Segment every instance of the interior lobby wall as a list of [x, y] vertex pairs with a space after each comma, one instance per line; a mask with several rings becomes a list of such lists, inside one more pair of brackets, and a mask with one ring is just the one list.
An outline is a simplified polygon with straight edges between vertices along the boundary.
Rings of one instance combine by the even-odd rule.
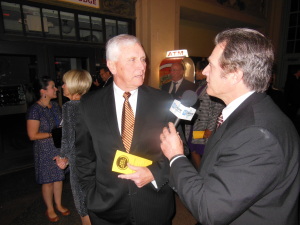
[[147, 60], [148, 66], [145, 83], [150, 86], [158, 88], [159, 86], [159, 66], [161, 62], [165, 57], [167, 51], [172, 50], [178, 48], [179, 38], [179, 6], [176, 4], [177, 0], [138, 0], [136, 3], [136, 14], [137, 18], [136, 23], [136, 35], [142, 43], [144, 48], [147, 55]]
[[[273, 1], [269, 0], [265, 0], [266, 5], [263, 9], [263, 13], [252, 14], [244, 10], [237, 9], [224, 4], [219, 4], [217, 0], [156, 0], [138, 0], [136, 3], [136, 35], [142, 42], [145, 48], [149, 61], [146, 84], [158, 88], [159, 86], [159, 64], [165, 57], [166, 51], [181, 49], [187, 49], [190, 56], [209, 56], [214, 46], [213, 40], [217, 33], [227, 28], [240, 27], [247, 27], [259, 30], [272, 39], [275, 50], [277, 49], [280, 42], [281, 18], [282, 4], [283, 0]], [[274, 28], [276, 23], [276, 30]]]
[[220, 29], [216, 27], [209, 26], [201, 23], [185, 20], [181, 20], [180, 22], [179, 43], [179, 48], [182, 49], [187, 49], [189, 54], [189, 56], [204, 57], [208, 57], [212, 51], [214, 47], [214, 43], [213, 40], [216, 35], [219, 31]]

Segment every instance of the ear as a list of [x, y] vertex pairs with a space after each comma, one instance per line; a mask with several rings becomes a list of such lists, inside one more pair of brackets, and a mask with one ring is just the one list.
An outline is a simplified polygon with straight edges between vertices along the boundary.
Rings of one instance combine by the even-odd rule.
[[237, 70], [231, 73], [231, 76], [233, 84], [237, 84], [242, 81], [243, 81], [243, 72], [239, 69], [237, 69]]
[[107, 62], [107, 66], [112, 74], [115, 75], [116, 73], [116, 64], [115, 66], [116, 62], [109, 60]]
[[47, 90], [41, 89], [40, 92], [41, 97], [43, 94], [45, 94], [45, 91]]

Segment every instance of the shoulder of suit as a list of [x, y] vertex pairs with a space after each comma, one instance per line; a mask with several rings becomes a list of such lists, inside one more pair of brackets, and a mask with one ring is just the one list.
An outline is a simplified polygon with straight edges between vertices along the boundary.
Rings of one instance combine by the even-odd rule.
[[163, 89], [163, 87], [167, 87], [171, 85], [171, 81], [168, 82], [163, 84], [162, 87]]
[[97, 90], [90, 91], [82, 96], [81, 98], [81, 102], [92, 101], [95, 99], [97, 101], [98, 101], [107, 93], [113, 91], [112, 89], [111, 91], [112, 87], [113, 86], [108, 86], [104, 88], [95, 89]]
[[187, 84], [190, 88], [191, 87], [192, 90], [196, 90], [198, 87], [198, 85], [188, 80], [184, 79], [183, 80], [183, 84], [184, 82], [186, 86]]
[[184, 82], [195, 85], [197, 85], [191, 81], [187, 80], [188, 79], [183, 79], [183, 83]]
[[139, 87], [139, 91], [146, 92], [144, 93], [150, 94], [154, 97], [162, 97], [171, 98], [171, 96], [168, 92], [160, 90], [160, 89], [155, 88], [145, 85], [143, 85]]

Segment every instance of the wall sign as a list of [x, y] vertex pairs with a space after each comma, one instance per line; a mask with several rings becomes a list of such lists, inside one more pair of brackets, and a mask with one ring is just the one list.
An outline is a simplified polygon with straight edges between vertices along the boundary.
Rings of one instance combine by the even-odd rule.
[[177, 50], [167, 51], [166, 57], [168, 58], [175, 57], [188, 57], [188, 51], [185, 49], [181, 49], [183, 50]]
[[60, 1], [67, 2], [80, 5], [87, 6], [87, 7], [100, 8], [100, 0], [58, 0]]

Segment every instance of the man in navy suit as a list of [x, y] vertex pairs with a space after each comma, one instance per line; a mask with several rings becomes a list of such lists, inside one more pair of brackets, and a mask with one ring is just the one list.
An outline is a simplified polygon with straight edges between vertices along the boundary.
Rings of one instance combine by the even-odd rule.
[[[173, 190], [168, 186], [169, 170], [168, 161], [161, 151], [159, 138], [161, 130], [170, 121], [175, 121], [169, 110], [173, 100], [168, 93], [143, 85], [146, 68], [146, 55], [138, 39], [130, 35], [119, 35], [109, 40], [106, 47], [107, 65], [114, 78], [112, 84], [86, 95], [81, 100], [79, 111], [78, 122], [76, 128], [76, 165], [77, 173], [81, 183], [87, 194], [87, 205], [92, 225], [171, 225], [175, 209]], [[136, 172], [125, 176], [112, 171], [113, 160], [117, 150], [125, 152], [125, 148], [121, 136], [127, 132], [122, 132], [122, 110], [124, 102], [123, 92], [130, 92], [129, 102], [134, 116], [133, 136], [129, 148], [126, 141], [126, 151], [133, 155], [145, 158], [153, 162], [149, 167], [127, 166]]]
[[189, 80], [184, 79], [184, 71], [185, 73], [184, 66], [180, 63], [173, 63], [170, 70], [171, 80], [172, 81], [167, 83], [163, 85], [162, 85], [161, 89], [171, 94], [174, 98], [175, 99], [180, 100], [183, 94], [186, 90], [190, 90], [194, 91], [197, 89], [197, 85], [192, 82], [188, 81]]
[[245, 28], [237, 28], [224, 31], [217, 35], [215, 41], [216, 45], [209, 59], [209, 65], [202, 71], [207, 77], [207, 93], [223, 100], [226, 105], [222, 112], [224, 122], [219, 118], [220, 123], [216, 131], [209, 139], [198, 172], [183, 154], [182, 141], [177, 134], [173, 124], [169, 123], [169, 129], [164, 128], [161, 137], [161, 146], [164, 153], [170, 161], [171, 170], [170, 184], [200, 224], [205, 225], [213, 224], [236, 225], [298, 225], [298, 202], [300, 186], [299, 159], [300, 141], [294, 125], [265, 92], [268, 86], [271, 74], [274, 56], [271, 42], [257, 31]]

